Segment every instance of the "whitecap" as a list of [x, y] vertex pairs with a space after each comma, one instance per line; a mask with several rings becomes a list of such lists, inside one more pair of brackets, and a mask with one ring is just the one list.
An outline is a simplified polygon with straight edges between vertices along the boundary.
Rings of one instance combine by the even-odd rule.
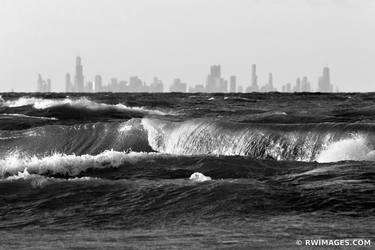
[[76, 176], [90, 168], [100, 169], [109, 168], [115, 168], [126, 162], [132, 164], [136, 163], [138, 160], [155, 155], [155, 153], [121, 152], [111, 150], [107, 150], [100, 154], [96, 155], [69, 155], [58, 153], [48, 156], [43, 157], [31, 156], [27, 156], [23, 155], [18, 152], [14, 152], [3, 159], [0, 159], [0, 176], [11, 175], [18, 175], [26, 170], [25, 174], [29, 173], [42, 175], [46, 173], [55, 174], [61, 174], [69, 176]]
[[204, 174], [197, 172], [196, 172], [192, 174], [189, 179], [195, 182], [202, 182], [211, 181], [212, 179], [211, 177], [207, 176], [204, 175]]
[[84, 108], [92, 110], [101, 110], [112, 109], [133, 111], [142, 112], [158, 115], [173, 115], [173, 113], [168, 113], [158, 110], [153, 110], [147, 109], [143, 107], [135, 107], [137, 106], [131, 107], [127, 106], [121, 103], [114, 105], [96, 102], [89, 99], [85, 97], [83, 97], [76, 99], [69, 98], [59, 99], [49, 99], [30, 97], [21, 97], [14, 100], [7, 100], [1, 105], [13, 108], [16, 107], [29, 106], [30, 104], [33, 108], [41, 110], [49, 108], [58, 106], [67, 105], [78, 108]]
[[333, 142], [327, 145], [323, 151], [318, 155], [316, 160], [321, 163], [343, 161], [375, 161], [375, 152], [373, 148], [371, 148], [365, 136], [361, 135], [354, 135], [353, 137]]

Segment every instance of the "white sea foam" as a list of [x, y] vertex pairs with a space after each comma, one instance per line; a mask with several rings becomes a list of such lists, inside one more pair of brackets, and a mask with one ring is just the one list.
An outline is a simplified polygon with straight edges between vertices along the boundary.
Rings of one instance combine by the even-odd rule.
[[375, 149], [371, 148], [365, 136], [361, 135], [354, 135], [353, 137], [330, 143], [325, 148], [317, 157], [317, 161], [322, 163], [331, 162], [343, 161], [347, 160], [358, 161], [375, 161]]
[[11, 180], [26, 179], [27, 179], [34, 175], [31, 175], [27, 170], [27, 168], [26, 168], [22, 171], [17, 171], [19, 172], [15, 175], [8, 177], [7, 180]]
[[16, 175], [10, 176], [5, 179], [2, 179], [1, 182], [9, 182], [20, 181], [20, 180], [29, 182], [32, 187], [35, 188], [45, 187], [46, 185], [54, 183], [69, 182], [83, 182], [96, 181], [94, 182], [100, 181], [104, 182], [105, 180], [95, 177], [86, 177], [88, 176], [80, 177], [76, 177], [65, 179], [56, 178], [52, 177], [49, 177], [37, 174], [30, 174], [27, 169], [26, 167], [22, 172], [19, 171]]
[[47, 173], [56, 174], [61, 174], [71, 176], [75, 176], [91, 168], [102, 169], [110, 167], [117, 167], [126, 162], [132, 164], [143, 158], [152, 156], [154, 153], [140, 153], [132, 152], [128, 153], [115, 151], [104, 151], [103, 153], [96, 155], [80, 155], [82, 156], [59, 154], [57, 153], [53, 155], [44, 157], [28, 156], [24, 156], [16, 152], [3, 159], [0, 159], [0, 176], [9, 175], [16, 175], [23, 172], [27, 169], [27, 173], [36, 174], [43, 174]]
[[189, 179], [195, 182], [200, 182], [211, 181], [212, 179], [211, 177], [207, 176], [204, 175], [204, 174], [197, 172], [196, 172], [192, 174]]
[[59, 99], [47, 99], [31, 97], [22, 97], [15, 100], [9, 100], [5, 101], [2, 105], [9, 107], [18, 107], [32, 105], [36, 109], [45, 109], [57, 106], [67, 105], [78, 108], [84, 108], [92, 110], [104, 110], [108, 109], [125, 110], [133, 111], [142, 112], [159, 115], [166, 115], [170, 114], [159, 110], [151, 110], [141, 107], [130, 107], [120, 103], [115, 105], [108, 104], [102, 103], [98, 103], [87, 98], [83, 97], [76, 99], [69, 98]]
[[131, 125], [126, 124], [122, 126], [117, 130], [122, 133], [124, 132], [127, 132], [133, 129], [133, 126]]
[[21, 180], [29, 181], [32, 187], [34, 188], [43, 187], [48, 184], [49, 180], [54, 178], [50, 178], [46, 177], [36, 174], [31, 174], [26, 170], [28, 169], [24, 169], [21, 173], [20, 170], [16, 175], [6, 178], [5, 181], [9, 181], [11, 182]]

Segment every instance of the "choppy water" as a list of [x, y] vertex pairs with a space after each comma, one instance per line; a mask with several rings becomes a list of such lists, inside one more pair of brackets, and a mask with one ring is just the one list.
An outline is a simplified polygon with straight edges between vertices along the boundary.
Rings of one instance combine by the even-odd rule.
[[[3, 240], [0, 245], [6, 248], [38, 245], [45, 248], [173, 248], [229, 248], [248, 247], [294, 249], [296, 239], [314, 239], [322, 237], [332, 239], [362, 238], [374, 239], [375, 229], [375, 94], [105, 94], [77, 95], [55, 94], [34, 95], [3, 93], [0, 102], [0, 228]], [[195, 173], [199, 177], [207, 177], [207, 181], [189, 177]], [[25, 241], [18, 241], [21, 234]]]

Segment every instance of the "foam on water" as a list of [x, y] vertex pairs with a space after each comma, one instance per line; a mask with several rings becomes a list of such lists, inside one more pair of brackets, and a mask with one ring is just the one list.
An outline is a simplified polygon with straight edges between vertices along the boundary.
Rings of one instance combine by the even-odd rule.
[[81, 155], [81, 156], [61, 154], [57, 153], [50, 156], [43, 157], [31, 156], [25, 156], [16, 152], [0, 160], [0, 176], [13, 175], [20, 175], [20, 173], [26, 173], [23, 175], [32, 174], [39, 174], [39, 175], [48, 173], [53, 174], [60, 174], [70, 176], [75, 176], [91, 168], [101, 169], [108, 168], [115, 168], [126, 162], [132, 164], [146, 157], [153, 157], [152, 153], [120, 152], [109, 150], [97, 155]]
[[354, 135], [353, 137], [330, 143], [330, 144], [326, 146], [324, 150], [318, 155], [316, 160], [321, 163], [343, 161], [349, 160], [354, 161], [375, 161], [375, 151], [369, 144], [365, 136], [361, 135]]
[[22, 172], [20, 171], [15, 175], [14, 176], [10, 176], [4, 180], [1, 181], [4, 181], [9, 182], [20, 181], [20, 180], [24, 181], [28, 181], [31, 185], [31, 187], [36, 188], [43, 187], [48, 184], [49, 180], [54, 178], [45, 177], [37, 174], [31, 174], [26, 170], [28, 169], [24, 169]]
[[15, 182], [24, 181], [30, 184], [32, 188], [42, 188], [49, 184], [55, 183], [68, 182], [86, 182], [93, 181], [97, 183], [98, 181], [103, 182], [105, 182], [105, 180], [99, 178], [93, 177], [86, 177], [88, 176], [80, 177], [76, 177], [65, 179], [56, 178], [52, 177], [49, 177], [37, 174], [30, 174], [27, 169], [26, 167], [22, 172], [18, 172], [16, 175], [10, 176], [4, 179], [1, 179], [0, 182], [5, 183], [9, 182], [11, 183]]
[[202, 182], [209, 181], [213, 180], [210, 178], [212, 177], [206, 176], [204, 174], [197, 172], [196, 172], [192, 174], [189, 179], [195, 182]]
[[76, 99], [69, 98], [61, 99], [49, 99], [30, 97], [21, 97], [15, 100], [11, 100], [3, 101], [2, 105], [13, 108], [16, 107], [28, 106], [32, 106], [36, 109], [45, 109], [58, 106], [67, 105], [78, 108], [83, 108], [93, 110], [101, 110], [112, 109], [130, 111], [144, 112], [152, 114], [161, 115], [167, 115], [169, 114], [159, 110], [151, 110], [141, 107], [130, 107], [120, 103], [115, 105], [100, 103], [91, 100], [85, 97], [83, 97]]

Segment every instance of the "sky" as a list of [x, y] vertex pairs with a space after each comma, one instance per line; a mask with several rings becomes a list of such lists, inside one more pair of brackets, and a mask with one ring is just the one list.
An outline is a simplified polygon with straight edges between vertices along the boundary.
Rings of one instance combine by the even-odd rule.
[[331, 70], [331, 81], [342, 91], [375, 91], [375, 1], [371, 0], [0, 0], [0, 91], [35, 91], [38, 72], [45, 78], [52, 78], [52, 91], [64, 91], [64, 76], [68, 72], [74, 74], [75, 56], [80, 55], [83, 61], [85, 80], [93, 80], [96, 74], [101, 74], [107, 83], [112, 76], [126, 80], [135, 74], [147, 82], [158, 76], [168, 88], [174, 78], [180, 78], [190, 86], [204, 83], [209, 71], [210, 65], [221, 64], [224, 78], [236, 75], [240, 85], [246, 86], [250, 84], [251, 64], [257, 64], [260, 84], [266, 83], [268, 73], [272, 72], [274, 76], [274, 85], [279, 88], [288, 81], [294, 83], [297, 77], [307, 76], [315, 89], [323, 67], [328, 66]]

